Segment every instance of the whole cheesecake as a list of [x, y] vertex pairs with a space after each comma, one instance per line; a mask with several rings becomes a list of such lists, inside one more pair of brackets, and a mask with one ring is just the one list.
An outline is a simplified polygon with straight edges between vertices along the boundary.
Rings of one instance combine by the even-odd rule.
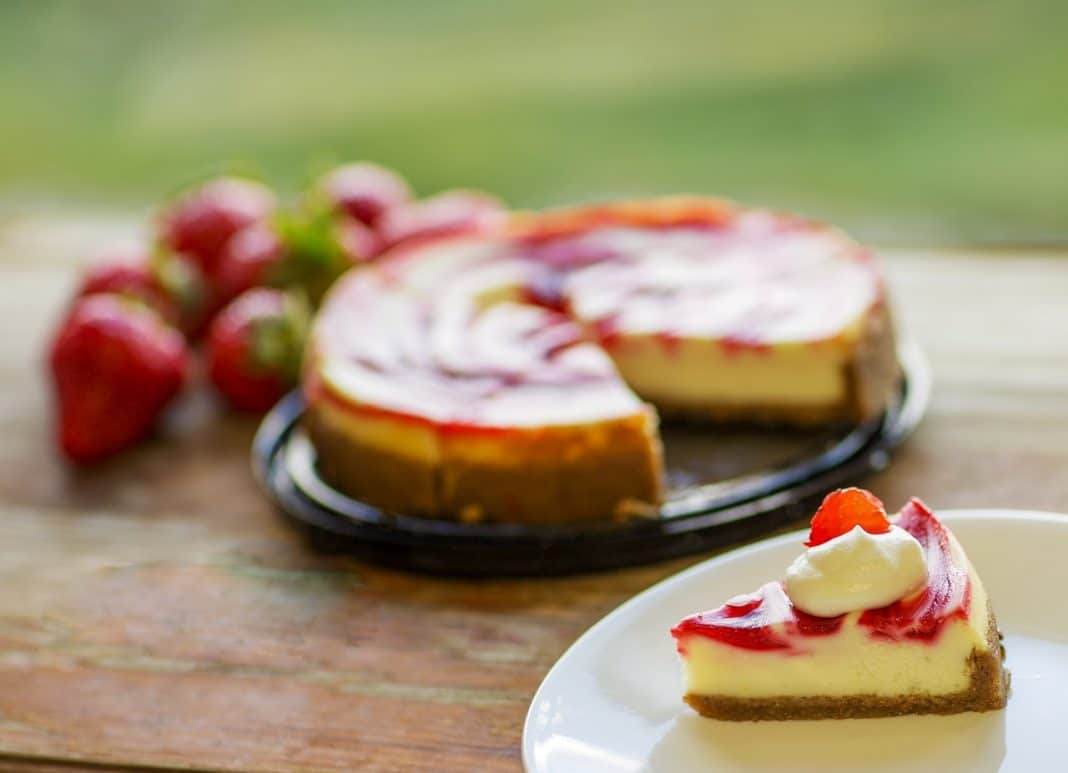
[[797, 218], [702, 198], [671, 198], [517, 216], [502, 232], [449, 238], [400, 248], [371, 266], [352, 271], [335, 284], [319, 313], [309, 343], [305, 372], [306, 422], [324, 477], [345, 493], [381, 507], [408, 514], [474, 521], [562, 524], [654, 514], [663, 490], [657, 413], [714, 421], [769, 422], [803, 426], [872, 419], [882, 412], [900, 380], [882, 277], [871, 254], [836, 230]]
[[894, 517], [888, 519], [881, 503], [867, 491], [848, 489], [830, 493], [815, 515], [805, 553], [787, 569], [785, 580], [769, 582], [753, 593], [731, 599], [721, 607], [687, 617], [671, 630], [686, 673], [686, 702], [704, 716], [724, 720], [816, 719], [995, 710], [1006, 705], [1009, 683], [996, 619], [984, 586], [956, 538], [924, 503], [914, 498]]

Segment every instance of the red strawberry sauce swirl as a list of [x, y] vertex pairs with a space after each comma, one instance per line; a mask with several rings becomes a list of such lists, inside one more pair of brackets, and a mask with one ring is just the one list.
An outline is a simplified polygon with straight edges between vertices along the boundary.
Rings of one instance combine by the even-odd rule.
[[[892, 521], [916, 538], [924, 550], [928, 576], [927, 586], [917, 594], [884, 607], [862, 611], [856, 624], [867, 629], [872, 638], [888, 641], [935, 641], [948, 621], [967, 618], [970, 606], [971, 588], [968, 570], [954, 560], [950, 535], [925, 504], [914, 497]], [[672, 629], [680, 653], [685, 653], [686, 639], [695, 635], [747, 650], [795, 650], [803, 639], [832, 635], [840, 630], [847, 615], [825, 618], [810, 615], [794, 607], [780, 582], [770, 582], [750, 595], [736, 597], [717, 609], [687, 617]]]
[[954, 562], [949, 533], [923, 502], [914, 497], [902, 510], [895, 520], [895, 524], [915, 537], [924, 549], [929, 582], [922, 592], [884, 607], [863, 612], [858, 623], [871, 629], [871, 637], [889, 640], [934, 640], [948, 621], [954, 619], [967, 619], [971, 597], [971, 585], [967, 567]]
[[679, 651], [685, 653], [685, 640], [692, 635], [698, 635], [747, 650], [791, 650], [793, 638], [830, 635], [838, 631], [845, 616], [826, 618], [815, 617], [793, 607], [780, 582], [772, 582], [763, 586], [753, 594], [734, 598], [718, 609], [698, 614], [685, 619], [672, 629]]

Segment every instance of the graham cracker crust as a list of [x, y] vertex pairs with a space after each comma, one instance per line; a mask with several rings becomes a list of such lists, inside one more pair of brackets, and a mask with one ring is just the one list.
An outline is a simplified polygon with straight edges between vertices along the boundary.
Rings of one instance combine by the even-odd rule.
[[974, 650], [968, 660], [971, 675], [969, 687], [960, 692], [941, 695], [918, 694], [895, 696], [866, 695], [844, 696], [790, 696], [759, 698], [740, 698], [732, 696], [686, 694], [683, 700], [704, 717], [730, 721], [805, 720], [887, 717], [911, 714], [952, 714], [970, 711], [982, 712], [1002, 709], [1006, 706], [1011, 676], [1003, 664], [1005, 653], [992, 609], [986, 651]]
[[859, 423], [875, 418], [883, 413], [887, 407], [896, 397], [901, 385], [902, 373], [898, 358], [894, 324], [888, 302], [884, 296], [866, 317], [865, 326], [846, 374], [849, 396], [846, 412], [847, 417]]
[[518, 433], [510, 440], [506, 458], [489, 461], [474, 459], [465, 453], [463, 438], [442, 440], [442, 458], [435, 464], [365, 444], [339, 430], [314, 402], [308, 405], [303, 423], [317, 452], [319, 471], [323, 479], [343, 493], [383, 509], [423, 517], [470, 522], [503, 522], [534, 525], [560, 525], [613, 520], [643, 508], [655, 510], [661, 497], [662, 459], [653, 415], [605, 422], [590, 433], [574, 428], [548, 428], [543, 431]]

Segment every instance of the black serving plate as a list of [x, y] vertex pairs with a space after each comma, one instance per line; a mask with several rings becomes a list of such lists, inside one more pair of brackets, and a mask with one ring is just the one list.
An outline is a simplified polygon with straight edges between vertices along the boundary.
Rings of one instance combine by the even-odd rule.
[[299, 426], [304, 404], [297, 391], [281, 401], [263, 421], [253, 444], [253, 467], [267, 494], [286, 517], [305, 532], [315, 547], [412, 570], [463, 576], [522, 576], [555, 575], [635, 565], [723, 547], [759, 536], [810, 514], [821, 497], [834, 488], [859, 482], [864, 476], [887, 466], [892, 451], [914, 430], [925, 412], [930, 390], [929, 368], [921, 351], [913, 344], [904, 344], [899, 352], [905, 375], [899, 399], [879, 419], [859, 426], [841, 426], [810, 432], [668, 423], [662, 427], [669, 493], [658, 517], [580, 527], [534, 527], [506, 524], [468, 524], [389, 513], [346, 496], [329, 486], [317, 475], [315, 450]]

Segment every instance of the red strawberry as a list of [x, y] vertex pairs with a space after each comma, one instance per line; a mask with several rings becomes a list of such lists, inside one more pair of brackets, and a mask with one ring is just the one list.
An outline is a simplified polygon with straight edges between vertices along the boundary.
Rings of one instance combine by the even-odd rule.
[[231, 302], [215, 319], [209, 332], [206, 354], [209, 378], [226, 399], [237, 409], [252, 412], [264, 412], [296, 384], [307, 327], [308, 310], [301, 296], [266, 288], [257, 288], [248, 291]]
[[502, 224], [506, 216], [506, 210], [498, 199], [488, 194], [473, 191], [453, 190], [419, 201], [396, 207], [387, 211], [378, 224], [379, 234], [387, 247], [392, 247], [402, 242], [417, 239], [425, 239], [466, 232], [475, 232], [493, 229]]
[[106, 258], [88, 268], [76, 293], [75, 298], [102, 293], [114, 293], [139, 300], [154, 309], [170, 322], [176, 323], [178, 316], [176, 305], [160, 282], [147, 254], [135, 254], [131, 253]]
[[181, 390], [188, 367], [188, 352], [184, 338], [153, 310], [139, 303], [111, 294], [98, 294], [79, 299], [62, 325], [52, 345], [50, 363], [59, 407], [59, 443], [64, 453], [76, 462], [96, 461], [125, 449], [147, 435], [163, 410]]
[[882, 502], [868, 491], [857, 488], [838, 489], [827, 495], [812, 519], [810, 534], [806, 546], [815, 546], [847, 533], [859, 524], [867, 533], [878, 534], [889, 532], [891, 526]]
[[335, 208], [366, 225], [373, 227], [387, 210], [410, 201], [412, 197], [410, 188], [402, 177], [390, 169], [368, 162], [346, 164], [326, 174], [319, 184], [320, 189], [324, 192]]
[[223, 177], [213, 180], [181, 196], [160, 214], [160, 239], [170, 250], [188, 255], [196, 262], [208, 277], [212, 277], [222, 250], [232, 235], [250, 224], [266, 218], [276, 207], [276, 198], [270, 190], [261, 184], [247, 180]]
[[161, 253], [151, 256], [143, 253], [119, 255], [95, 264], [89, 268], [76, 294], [77, 298], [100, 293], [112, 293], [139, 300], [154, 309], [170, 323], [177, 326], [191, 338], [196, 337], [197, 330], [203, 327], [210, 310], [208, 290], [197, 265], [176, 254]]
[[330, 210], [310, 206], [302, 210], [281, 212], [272, 218], [252, 225], [235, 235], [223, 251], [217, 270], [217, 292], [222, 302], [227, 302], [248, 289], [264, 286], [301, 290], [315, 302], [321, 297], [337, 277], [353, 265], [362, 250], [377, 250], [377, 237], [362, 224], [345, 216], [339, 217]]
[[358, 264], [373, 259], [381, 253], [383, 245], [381, 240], [377, 233], [358, 220], [348, 217], [343, 217], [338, 220], [336, 233], [338, 242], [343, 252], [353, 264]]
[[156, 274], [178, 306], [178, 326], [189, 341], [196, 341], [203, 337], [212, 318], [220, 306], [215, 290], [210, 284], [197, 263], [182, 255], [161, 252], [154, 257], [153, 261]]
[[273, 272], [286, 257], [286, 248], [276, 228], [267, 221], [250, 225], [233, 236], [223, 251], [217, 268], [216, 283], [218, 294], [226, 302], [252, 288], [271, 284]]

